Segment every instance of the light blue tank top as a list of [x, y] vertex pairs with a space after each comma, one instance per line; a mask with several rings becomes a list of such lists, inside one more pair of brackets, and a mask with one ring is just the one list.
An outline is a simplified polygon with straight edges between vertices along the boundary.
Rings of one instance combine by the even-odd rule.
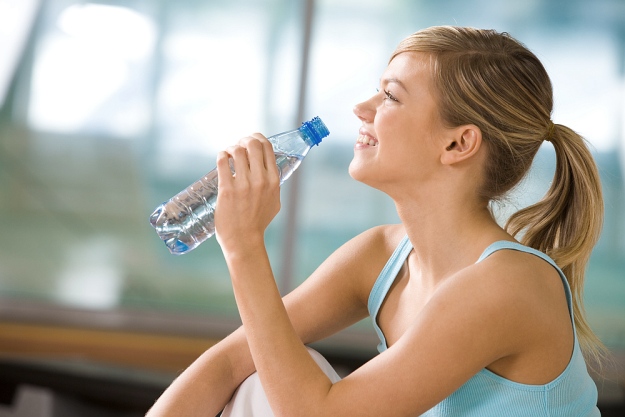
[[[421, 417], [590, 417], [601, 416], [597, 406], [597, 388], [590, 376], [580, 349], [574, 326], [574, 350], [569, 363], [564, 371], [550, 383], [542, 385], [530, 385], [514, 382], [497, 375], [484, 368], [448, 397], [425, 413]], [[378, 347], [379, 352], [383, 352], [387, 347], [384, 335], [377, 323], [377, 315], [389, 289], [412, 249], [412, 245], [407, 236], [399, 244], [376, 280], [369, 297], [368, 306], [375, 330], [380, 340]], [[564, 286], [571, 319], [573, 324], [572, 299], [570, 288], [565, 276], [553, 260], [543, 253], [515, 242], [499, 241], [489, 246], [476, 262], [480, 262], [496, 251], [504, 249], [515, 250], [532, 254], [541, 258], [550, 264], [558, 271]]]

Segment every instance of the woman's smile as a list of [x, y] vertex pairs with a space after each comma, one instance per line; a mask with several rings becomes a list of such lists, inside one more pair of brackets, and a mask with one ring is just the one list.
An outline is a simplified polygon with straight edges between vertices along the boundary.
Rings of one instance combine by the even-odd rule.
[[378, 143], [377, 139], [373, 137], [366, 134], [360, 133], [360, 134], [357, 139], [356, 148], [373, 147], [377, 147]]

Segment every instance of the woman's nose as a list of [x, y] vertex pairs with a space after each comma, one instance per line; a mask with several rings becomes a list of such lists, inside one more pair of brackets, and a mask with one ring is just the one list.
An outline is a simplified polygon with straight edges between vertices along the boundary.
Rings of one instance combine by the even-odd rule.
[[372, 122], [375, 114], [375, 106], [373, 102], [373, 97], [365, 101], [357, 104], [356, 104], [353, 109], [354, 114], [363, 122]]

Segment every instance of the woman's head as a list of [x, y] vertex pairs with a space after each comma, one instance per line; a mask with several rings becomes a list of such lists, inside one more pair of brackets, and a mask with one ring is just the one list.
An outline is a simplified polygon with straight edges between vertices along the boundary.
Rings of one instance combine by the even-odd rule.
[[583, 306], [583, 287], [585, 267], [601, 232], [603, 217], [603, 203], [600, 180], [595, 162], [583, 138], [568, 127], [551, 122], [553, 102], [552, 86], [546, 70], [534, 54], [507, 34], [489, 30], [453, 27], [432, 27], [415, 33], [400, 43], [390, 59], [411, 51], [429, 55], [432, 88], [442, 123], [448, 128], [472, 124], [480, 129], [487, 153], [482, 171], [482, 183], [479, 189], [480, 197], [487, 201], [500, 198], [518, 184], [528, 171], [534, 157], [544, 140], [550, 141], [554, 146], [556, 157], [556, 170], [550, 189], [540, 201], [513, 214], [506, 224], [506, 230], [524, 244], [549, 254], [565, 273], [572, 289], [575, 320], [583, 349], [597, 358], [602, 355], [602, 346], [586, 322]]
[[527, 172], [536, 153], [549, 131], [553, 103], [551, 82], [543, 66], [533, 53], [508, 35], [489, 30], [443, 26], [424, 29], [406, 38], [398, 45], [391, 58], [406, 52], [421, 52], [430, 56], [432, 88], [437, 99], [441, 119], [449, 128], [472, 123], [481, 129], [483, 142], [488, 151], [480, 194], [486, 202], [501, 197], [518, 183]]

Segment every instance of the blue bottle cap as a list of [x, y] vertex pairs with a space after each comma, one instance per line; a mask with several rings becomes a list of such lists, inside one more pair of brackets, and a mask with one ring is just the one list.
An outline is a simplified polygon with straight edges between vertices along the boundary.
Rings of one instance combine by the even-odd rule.
[[312, 141], [315, 146], [321, 143], [322, 139], [328, 136], [330, 132], [326, 126], [318, 116], [317, 116], [312, 119], [303, 123], [299, 130], [307, 134], [307, 135]]

